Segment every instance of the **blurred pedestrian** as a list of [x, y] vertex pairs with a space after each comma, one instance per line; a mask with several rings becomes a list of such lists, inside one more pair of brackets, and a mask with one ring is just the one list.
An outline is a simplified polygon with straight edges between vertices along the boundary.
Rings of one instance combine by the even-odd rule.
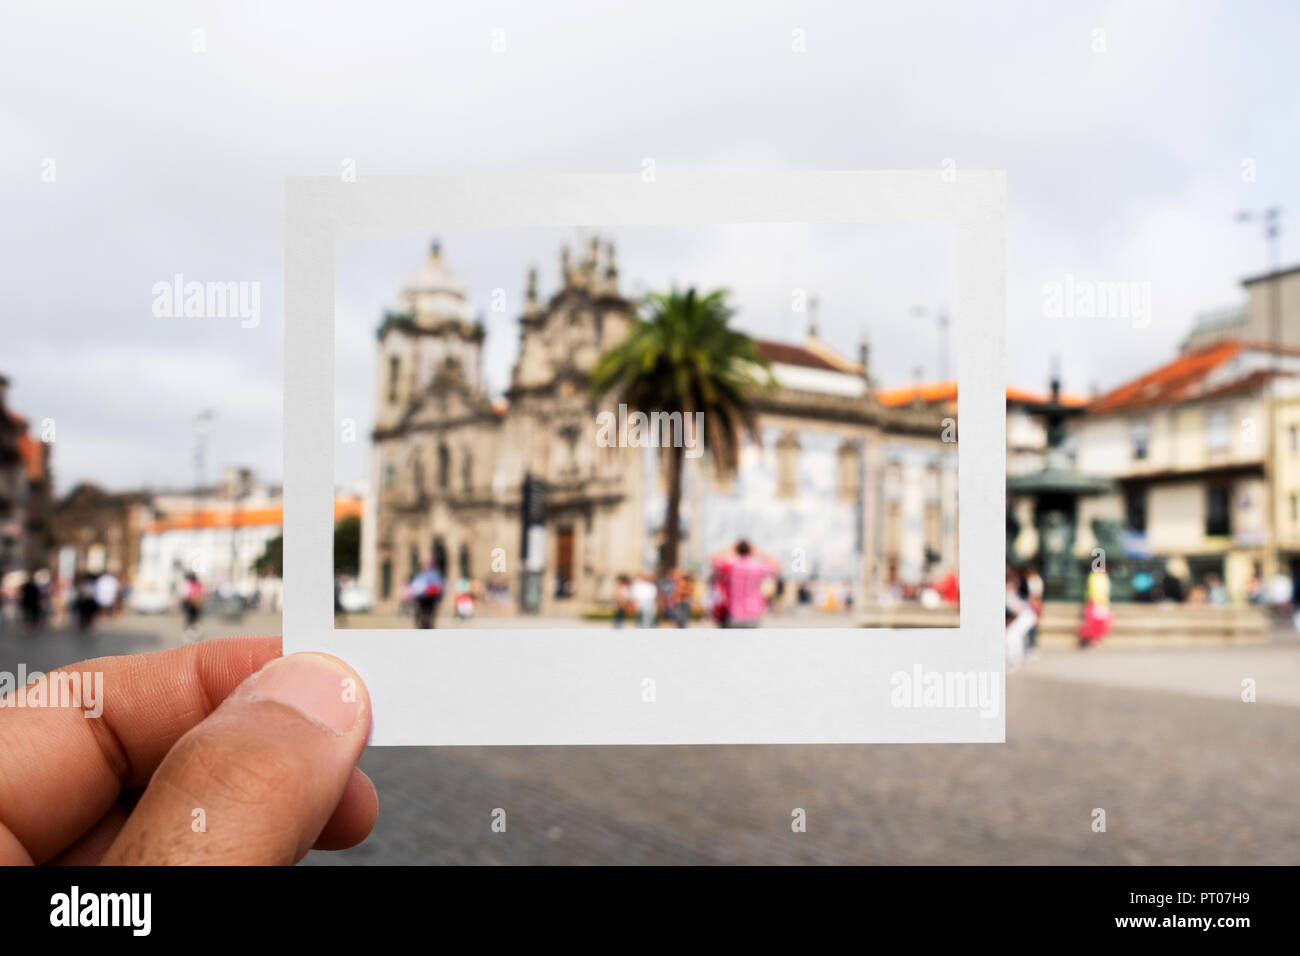
[[711, 562], [714, 569], [725, 581], [728, 605], [728, 615], [724, 626], [734, 628], [749, 628], [758, 627], [768, 604], [764, 590], [765, 582], [779, 574], [781, 569], [779, 562], [766, 554], [755, 554], [748, 541], [741, 539], [732, 546], [715, 553]]
[[729, 615], [725, 576], [716, 570], [710, 575], [708, 597], [709, 615], [717, 627], [725, 627]]
[[945, 604], [958, 605], [960, 598], [959, 578], [955, 569], [949, 568], [938, 584], [937, 589], [942, 600]]
[[658, 590], [655, 585], [653, 578], [649, 573], [641, 573], [632, 584], [630, 590], [631, 598], [636, 610], [638, 627], [648, 628], [657, 627], [657, 608]]
[[1005, 602], [1006, 606], [1006, 657], [1008, 670], [1018, 668], [1024, 660], [1028, 632], [1037, 625], [1037, 617], [1026, 595], [1027, 589], [1020, 573], [1008, 566], [1006, 570]]
[[1247, 583], [1246, 589], [1247, 601], [1253, 605], [1266, 604], [1266, 594], [1263, 582], [1258, 574], [1252, 574]]
[[120, 589], [120, 583], [115, 575], [110, 572], [104, 572], [95, 579], [94, 590], [94, 599], [100, 611], [107, 616], [111, 616], [115, 613]]
[[1088, 648], [1100, 641], [1111, 629], [1113, 622], [1110, 606], [1110, 583], [1107, 573], [1102, 566], [1093, 570], [1087, 578], [1084, 616], [1078, 632], [1079, 644], [1081, 648]]
[[21, 615], [26, 627], [33, 630], [38, 629], [43, 625], [45, 616], [45, 599], [42, 588], [37, 575], [30, 575], [21, 587], [19, 600]]
[[445, 585], [445, 580], [435, 561], [430, 561], [411, 581], [408, 589], [414, 603], [416, 628], [431, 629], [436, 627], [436, 616]]
[[620, 629], [627, 618], [635, 615], [635, 605], [631, 596], [631, 578], [625, 574], [619, 574], [615, 580], [613, 626]]
[[184, 621], [183, 635], [190, 641], [197, 640], [200, 635], [198, 624], [201, 614], [203, 595], [203, 586], [194, 572], [190, 571], [185, 573], [184, 578], [185, 582], [181, 605]]
[[1039, 628], [1043, 613], [1044, 603], [1044, 582], [1035, 565], [1031, 563], [1026, 566], [1022, 579], [1024, 584], [1024, 596], [1034, 614], [1034, 622], [1027, 632], [1026, 637], [1025, 653], [1027, 657], [1036, 654]]
[[694, 590], [694, 580], [692, 576], [679, 570], [674, 570], [670, 576], [672, 587], [669, 599], [668, 613], [679, 629], [688, 627], [692, 612], [691, 601]]
[[83, 632], [89, 632], [93, 625], [98, 608], [94, 587], [94, 577], [87, 573], [83, 573], [77, 580], [76, 586], [71, 599], [78, 629]]
[[473, 617], [475, 601], [473, 583], [466, 575], [458, 578], [455, 586], [454, 603], [454, 613], [457, 619], [468, 620]]
[[1212, 572], [1206, 576], [1205, 585], [1207, 600], [1210, 605], [1223, 606], [1228, 603], [1228, 596], [1226, 588], [1218, 574]]

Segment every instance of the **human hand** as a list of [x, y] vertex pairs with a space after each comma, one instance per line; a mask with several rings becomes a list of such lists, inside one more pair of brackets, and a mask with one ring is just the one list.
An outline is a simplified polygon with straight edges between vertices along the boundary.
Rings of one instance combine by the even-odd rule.
[[371, 727], [370, 701], [359, 676], [339, 660], [322, 654], [281, 655], [280, 637], [219, 639], [158, 653], [92, 660], [59, 670], [103, 673], [103, 708], [100, 717], [89, 717], [79, 707], [14, 707], [12, 697], [0, 711], [0, 864], [293, 864], [311, 849], [343, 849], [363, 841], [377, 818], [377, 794], [369, 778], [355, 767]]

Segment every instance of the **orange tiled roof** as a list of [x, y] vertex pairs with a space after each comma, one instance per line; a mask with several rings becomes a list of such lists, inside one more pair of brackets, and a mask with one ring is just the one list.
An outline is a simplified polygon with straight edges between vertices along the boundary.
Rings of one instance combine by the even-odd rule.
[[1226, 340], [1214, 343], [1178, 358], [1112, 390], [1090, 404], [1089, 412], [1104, 413], [1178, 403], [1187, 400], [1253, 390], [1261, 387], [1276, 374], [1290, 377], [1292, 373], [1258, 369], [1208, 390], [1204, 388], [1204, 381], [1213, 371], [1246, 351], [1300, 356], [1300, 348], [1292, 346], [1275, 346], [1269, 343], [1238, 340]]
[[958, 390], [956, 380], [931, 383], [924, 383], [916, 385], [882, 389], [877, 390], [877, 399], [886, 406], [906, 405], [918, 400], [926, 404], [956, 402]]
[[[1028, 403], [1044, 403], [1050, 401], [1051, 397], [1050, 393], [1036, 392], [1008, 385], [1006, 391], [1006, 397], [1009, 402]], [[1083, 406], [1087, 404], [1087, 399], [1069, 392], [1062, 392], [1058, 397], [1059, 403], [1069, 406]]]
[[[274, 507], [242, 510], [236, 512], [224, 511], [200, 511], [196, 513], [181, 514], [153, 521], [147, 525], [146, 532], [155, 533], [173, 530], [187, 530], [209, 528], [283, 526], [283, 506]], [[362, 502], [356, 498], [336, 498], [334, 504], [334, 521], [347, 517], [360, 517], [362, 513]]]
[[1091, 403], [1090, 412], [1108, 412], [1134, 407], [1174, 403], [1190, 395], [1203, 381], [1209, 373], [1242, 352], [1242, 344], [1234, 340], [1215, 343], [1181, 357], [1112, 390]]
[[[886, 406], [897, 406], [906, 405], [918, 400], [927, 404], [956, 402], [958, 392], [957, 381], [948, 381], [877, 390], [877, 399]], [[1025, 403], [1048, 401], [1051, 396], [1008, 385], [1006, 391], [1007, 401]], [[1079, 406], [1086, 404], [1085, 399], [1064, 392], [1060, 397], [1061, 404]]]
[[44, 474], [44, 456], [42, 443], [29, 435], [23, 434], [18, 437], [18, 449], [24, 461], [28, 479], [33, 482], [41, 480]]

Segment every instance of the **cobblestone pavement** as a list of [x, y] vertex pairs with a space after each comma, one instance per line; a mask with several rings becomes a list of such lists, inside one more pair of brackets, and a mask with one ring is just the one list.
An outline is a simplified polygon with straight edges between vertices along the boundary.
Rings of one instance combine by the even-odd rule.
[[[463, 748], [371, 748], [361, 761], [380, 791], [381, 818], [370, 840], [348, 852], [309, 854], [309, 864], [427, 863], [942, 863], [1300, 864], [1300, 691], [1293, 638], [1266, 647], [1156, 652], [1044, 653], [1008, 681], [1008, 742], [1001, 745]], [[47, 668], [93, 655], [155, 649], [180, 642], [176, 622], [124, 619], [108, 622], [93, 639], [64, 634], [34, 638], [0, 635], [0, 668]], [[232, 628], [239, 633], [267, 632], [275, 622], [249, 618]], [[1259, 702], [1240, 702], [1241, 677], [1257, 679]], [[798, 806], [807, 812], [807, 833], [791, 832], [791, 811]], [[1094, 807], [1107, 811], [1107, 832], [1091, 831]], [[491, 832], [493, 809], [506, 810], [506, 833]], [[223, 633], [214, 621], [206, 636]]]
[[[57, 627], [31, 634], [14, 622], [7, 621], [0, 633], [0, 669], [13, 671], [17, 662], [24, 662], [29, 670], [44, 671], [90, 658], [157, 651], [179, 646], [185, 643], [182, 621], [178, 615], [138, 615], [125, 613], [112, 618], [99, 620], [88, 634], [69, 627]], [[281, 627], [279, 614], [248, 614], [238, 621], [226, 621], [214, 618], [204, 619], [200, 627], [202, 639], [237, 635], [258, 635], [279, 634]]]
[[[1181, 694], [1107, 687], [1017, 674], [1009, 682], [1008, 743], [985, 745], [373, 749], [361, 761], [379, 789], [382, 815], [367, 843], [342, 854], [312, 853], [310, 863], [937, 863], [1296, 864], [1300, 856], [1300, 710], [1285, 706], [1222, 701]], [[807, 811], [807, 833], [791, 832], [791, 812], [796, 806]], [[507, 814], [507, 832], [491, 833], [492, 811], [500, 806]], [[1107, 813], [1107, 832], [1092, 832], [1092, 811], [1099, 806]]]

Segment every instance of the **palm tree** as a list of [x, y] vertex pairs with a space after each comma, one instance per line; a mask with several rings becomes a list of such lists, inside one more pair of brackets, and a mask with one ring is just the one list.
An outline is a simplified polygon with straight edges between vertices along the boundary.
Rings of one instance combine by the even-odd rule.
[[[728, 324], [735, 311], [727, 303], [728, 290], [720, 289], [701, 295], [692, 287], [683, 292], [651, 293], [643, 301], [641, 316], [635, 320], [624, 340], [600, 357], [592, 373], [592, 392], [598, 400], [612, 391], [633, 411], [681, 413], [684, 434], [695, 413], [703, 413], [703, 433], [695, 437], [720, 471], [736, 467], [741, 437], [748, 434], [756, 443], [759, 439], [754, 395], [775, 385], [769, 364], [760, 354], [753, 339]], [[667, 504], [662, 562], [663, 568], [677, 567], [680, 534], [679, 523], [684, 448], [671, 441], [666, 449], [667, 471]]]

